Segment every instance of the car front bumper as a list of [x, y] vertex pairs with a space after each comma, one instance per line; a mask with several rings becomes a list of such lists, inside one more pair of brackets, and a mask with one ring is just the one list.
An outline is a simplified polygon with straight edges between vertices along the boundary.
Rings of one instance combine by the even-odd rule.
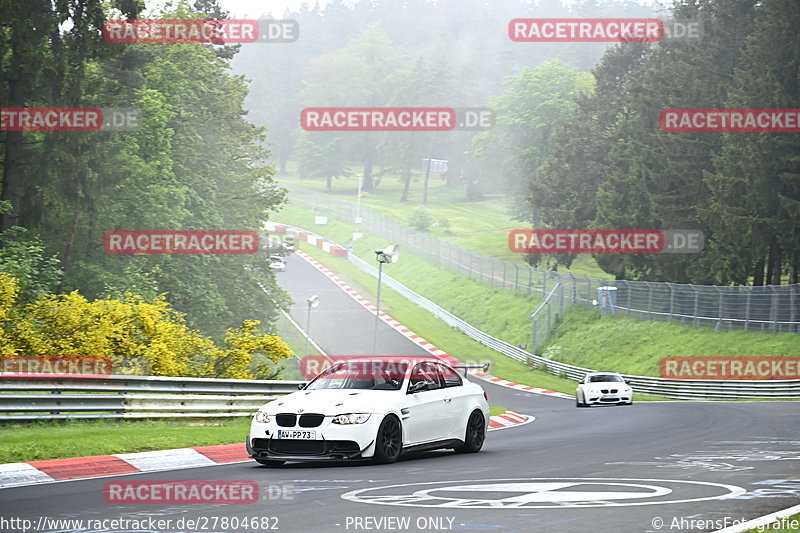
[[[299, 461], [338, 460], [370, 458], [374, 453], [374, 443], [382, 417], [373, 414], [368, 421], [362, 424], [344, 425], [333, 424], [328, 416], [320, 426], [312, 428], [288, 428], [278, 426], [274, 420], [268, 423], [260, 423], [253, 420], [250, 432], [246, 442], [248, 452], [251, 458], [274, 460]], [[278, 430], [307, 429], [315, 432], [315, 439], [277, 439]]]
[[612, 404], [629, 403], [632, 401], [632, 393], [606, 394], [584, 393], [585, 403], [588, 405]]

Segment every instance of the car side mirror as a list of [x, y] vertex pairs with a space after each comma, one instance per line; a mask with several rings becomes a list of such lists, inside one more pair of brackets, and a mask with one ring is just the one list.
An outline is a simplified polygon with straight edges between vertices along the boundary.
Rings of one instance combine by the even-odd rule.
[[308, 383], [304, 383], [306, 382], [302, 383], [301, 383], [297, 385], [298, 390], [304, 390]]

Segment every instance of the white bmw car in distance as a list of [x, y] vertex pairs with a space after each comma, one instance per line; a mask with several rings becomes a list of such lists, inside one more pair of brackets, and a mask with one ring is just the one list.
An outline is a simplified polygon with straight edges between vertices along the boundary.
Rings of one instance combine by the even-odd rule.
[[302, 389], [263, 405], [253, 418], [247, 442], [248, 454], [258, 463], [269, 466], [278, 466], [288, 461], [305, 461], [367, 459], [380, 463], [392, 463], [403, 453], [440, 448], [451, 448], [458, 452], [478, 452], [484, 443], [489, 417], [489, 407], [486, 395], [481, 387], [464, 379], [450, 366], [436, 359], [426, 358], [405, 359], [401, 362], [368, 357], [335, 362]]
[[594, 372], [587, 373], [576, 389], [576, 407], [588, 407], [595, 404], [605, 404], [632, 405], [633, 401], [633, 393], [632, 388], [628, 385], [620, 374], [613, 372]]

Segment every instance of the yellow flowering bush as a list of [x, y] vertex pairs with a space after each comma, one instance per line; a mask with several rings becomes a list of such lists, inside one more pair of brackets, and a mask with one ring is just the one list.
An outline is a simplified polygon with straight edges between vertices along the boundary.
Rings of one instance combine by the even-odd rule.
[[14, 277], [4, 272], [0, 272], [0, 356], [7, 356], [16, 355], [17, 352], [8, 334], [9, 324], [12, 319], [12, 311], [13, 305], [17, 298], [19, 293], [19, 283]]
[[[230, 329], [226, 331], [224, 356], [215, 358], [207, 364], [203, 374], [207, 376], [213, 376], [229, 378], [241, 378], [253, 375], [263, 379], [275, 378], [273, 368], [264, 359], [276, 364], [282, 359], [291, 358], [293, 354], [287, 344], [276, 336], [263, 334], [256, 329], [260, 321], [245, 321], [240, 328]], [[258, 361], [254, 361], [254, 355], [260, 356]]]
[[223, 347], [217, 346], [211, 339], [188, 327], [182, 317], [173, 310], [163, 295], [151, 302], [130, 293], [119, 299], [98, 299], [90, 302], [76, 291], [62, 295], [49, 295], [23, 306], [15, 305], [18, 293], [18, 281], [7, 273], [0, 274], [0, 355], [27, 355], [104, 356], [111, 360], [115, 373], [135, 375], [219, 377], [234, 378], [275, 377], [276, 373], [266, 361], [276, 363], [293, 355], [289, 347], [278, 337], [261, 333], [257, 328], [259, 321], [246, 321], [241, 327], [228, 330]]

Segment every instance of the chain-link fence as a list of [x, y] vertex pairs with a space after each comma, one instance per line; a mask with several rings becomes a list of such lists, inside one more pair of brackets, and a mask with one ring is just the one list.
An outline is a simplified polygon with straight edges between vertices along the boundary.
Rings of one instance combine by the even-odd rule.
[[[561, 273], [485, 256], [456, 246], [426, 233], [422, 233], [363, 207], [359, 209], [361, 227], [445, 268], [490, 285], [542, 298], [543, 302], [531, 315], [533, 327], [531, 351], [535, 353], [561, 318], [566, 307], [573, 303], [599, 307], [601, 311], [647, 320], [677, 321], [688, 325], [713, 328], [718, 331], [745, 330], [776, 333], [787, 332], [800, 333], [800, 284], [756, 287], [744, 286], [711, 286], [654, 282], [597, 279], [587, 276]], [[292, 202], [355, 223], [356, 205], [352, 202], [293, 187], [291, 194]]]

